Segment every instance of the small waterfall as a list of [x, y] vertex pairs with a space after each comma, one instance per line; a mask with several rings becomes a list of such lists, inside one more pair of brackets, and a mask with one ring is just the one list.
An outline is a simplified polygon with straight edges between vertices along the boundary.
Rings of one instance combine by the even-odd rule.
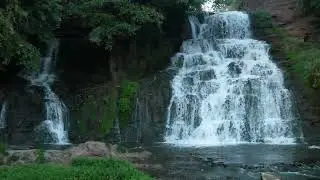
[[169, 143], [184, 145], [217, 145], [249, 143], [293, 144], [300, 135], [294, 134], [297, 119], [293, 112], [291, 94], [284, 86], [284, 82], [282, 72], [270, 59], [268, 54], [269, 46], [264, 42], [251, 39], [250, 23], [248, 15], [242, 12], [231, 11], [206, 16], [203, 24], [199, 24], [195, 18], [190, 18], [193, 35], [193, 39], [183, 42], [182, 51], [172, 58], [173, 66], [180, 68], [172, 82], [173, 95], [168, 110], [165, 141]]
[[0, 113], [0, 129], [4, 129], [6, 127], [7, 113], [7, 102], [5, 101], [2, 105]]
[[65, 125], [68, 121], [68, 109], [66, 106], [53, 91], [50, 86], [54, 81], [53, 66], [56, 60], [57, 53], [58, 47], [58, 42], [53, 42], [49, 48], [46, 56], [41, 58], [41, 70], [39, 76], [36, 78], [31, 80], [32, 84], [43, 87], [46, 113], [45, 121], [41, 125], [44, 129], [48, 131], [50, 135], [50, 142], [45, 143], [64, 144], [68, 144], [68, 137], [66, 125]]
[[200, 24], [198, 19], [196, 18], [198, 17], [192, 16], [191, 16], [187, 19], [189, 19], [189, 21], [191, 28], [192, 34], [192, 38], [195, 39], [197, 38], [197, 35], [199, 31], [199, 29], [198, 29]]

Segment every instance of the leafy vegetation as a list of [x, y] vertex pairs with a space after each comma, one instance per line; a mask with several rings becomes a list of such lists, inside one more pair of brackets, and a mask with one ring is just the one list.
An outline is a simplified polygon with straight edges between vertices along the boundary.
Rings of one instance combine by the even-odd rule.
[[252, 24], [255, 35], [265, 40], [266, 36], [276, 39], [277, 43], [271, 44], [273, 45], [272, 49], [281, 53], [284, 54], [284, 62], [286, 58], [288, 61], [287, 63], [291, 71], [299, 76], [303, 80], [307, 87], [314, 89], [320, 88], [320, 43], [316, 42], [306, 42], [302, 39], [290, 36], [284, 29], [277, 27], [272, 24], [272, 20], [270, 14], [265, 11], [257, 11], [251, 13]]
[[37, 149], [36, 152], [36, 161], [39, 163], [44, 163], [45, 161], [45, 155], [44, 154], [45, 152], [43, 148], [39, 148], [41, 149]]
[[6, 147], [5, 143], [0, 142], [0, 155], [5, 155], [6, 153]]
[[270, 14], [267, 11], [263, 10], [258, 10], [250, 13], [250, 17], [252, 25], [252, 28], [255, 36], [259, 36], [259, 37], [263, 36], [267, 36], [274, 27], [273, 23], [272, 22], [272, 18]]
[[320, 11], [319, 13], [320, 7], [320, 0], [300, 0], [300, 4], [302, 4], [303, 11], [308, 14], [312, 13], [313, 14], [320, 15]]
[[[54, 38], [55, 30], [62, 24], [76, 24], [78, 28], [84, 29], [91, 41], [103, 47], [107, 50], [111, 50], [115, 42], [121, 40], [129, 39], [136, 35], [137, 32], [145, 26], [153, 25], [160, 30], [165, 18], [170, 10], [166, 10], [167, 7], [182, 9], [183, 13], [199, 10], [201, 4], [204, 0], [191, 0], [187, 1], [175, 0], [162, 0], [138, 1], [116, 0], [112, 1], [104, 0], [73, 0], [69, 1], [59, 0], [32, 0], [28, 1], [16, 0], [8, 0], [0, 2], [0, 45], [1, 49], [0, 54], [0, 65], [22, 65], [33, 71], [39, 69], [40, 50], [43, 50], [48, 43]], [[151, 31], [147, 33], [152, 33], [155, 31]]]
[[300, 4], [300, 6], [299, 6], [304, 14], [308, 15], [312, 15], [316, 17], [316, 18], [313, 23], [313, 24], [317, 29], [318, 33], [319, 32], [320, 24], [320, 0], [299, 0]]
[[281, 39], [281, 44], [283, 47], [284, 52], [292, 65], [292, 70], [300, 76], [308, 87], [311, 88], [316, 89], [320, 88], [320, 44], [316, 42], [305, 42], [297, 38], [291, 37], [285, 33], [278, 34]]
[[91, 90], [87, 90], [82, 96], [82, 102], [80, 102], [73, 107], [74, 108], [72, 112], [76, 115], [72, 120], [71, 125], [74, 130], [76, 134], [71, 135], [73, 139], [80, 142], [89, 139], [104, 140], [105, 137], [109, 132], [113, 126], [113, 122], [117, 117], [117, 94], [116, 87], [106, 85], [106, 86], [95, 88]]
[[90, 32], [89, 35], [90, 40], [100, 45], [105, 47], [105, 49], [111, 50], [113, 42], [117, 39], [123, 39], [131, 37], [135, 35], [136, 31], [140, 29], [144, 24], [153, 23], [157, 24], [159, 28], [163, 20], [163, 15], [158, 12], [154, 9], [146, 6], [133, 3], [124, 0], [116, 1], [94, 0], [80, 0], [78, 1], [71, 1], [67, 4], [66, 8], [67, 18], [72, 20], [77, 19], [82, 23], [82, 28], [88, 28]]
[[138, 83], [137, 82], [129, 81], [126, 80], [121, 83], [120, 98], [119, 102], [120, 112], [120, 125], [123, 127], [125, 127], [131, 117], [131, 115], [134, 109], [133, 104], [134, 106], [134, 97], [136, 93], [138, 87]]
[[96, 179], [119, 180], [137, 180], [135, 179], [144, 180], [151, 180], [151, 177], [140, 172], [135, 169], [130, 163], [122, 161], [110, 159], [97, 159], [82, 158], [76, 159], [68, 166], [60, 165], [45, 164], [25, 165], [5, 167], [0, 167], [0, 179], [15, 180], [40, 180], [44, 178], [49, 180], [58, 179], [76, 179], [80, 180], [89, 179]]

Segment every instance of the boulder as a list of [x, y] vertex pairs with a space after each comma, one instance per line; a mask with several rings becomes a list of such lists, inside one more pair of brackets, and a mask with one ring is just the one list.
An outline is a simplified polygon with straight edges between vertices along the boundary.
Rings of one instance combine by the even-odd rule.
[[70, 154], [71, 158], [82, 156], [90, 156], [107, 157], [111, 157], [111, 148], [106, 146], [106, 144], [102, 142], [88, 141], [88, 142], [80, 144], [76, 146], [66, 150], [66, 152]]
[[270, 173], [264, 172], [266, 173], [261, 173], [261, 179], [264, 180], [281, 180], [281, 178], [271, 173]]
[[37, 159], [36, 150], [34, 149], [30, 149], [32, 150], [11, 150], [7, 151], [8, 153], [8, 154], [5, 158], [4, 162], [6, 163], [4, 164], [26, 164], [35, 162]]
[[[112, 158], [129, 161], [131, 162], [138, 168], [144, 169], [149, 167], [155, 169], [160, 167], [154, 167], [154, 165], [147, 162], [152, 154], [149, 152], [144, 150], [140, 152], [118, 152], [118, 146], [116, 145], [106, 144], [102, 142], [89, 141], [84, 143], [68, 148], [64, 150], [47, 150], [43, 151], [44, 162], [55, 163], [66, 164], [70, 163], [72, 159], [79, 157], [93, 157]], [[3, 158], [0, 157], [0, 165], [3, 164], [9, 165], [14, 164], [27, 164], [36, 163], [40, 157], [39, 151], [36, 149], [31, 149], [27, 150], [8, 150], [8, 154]]]

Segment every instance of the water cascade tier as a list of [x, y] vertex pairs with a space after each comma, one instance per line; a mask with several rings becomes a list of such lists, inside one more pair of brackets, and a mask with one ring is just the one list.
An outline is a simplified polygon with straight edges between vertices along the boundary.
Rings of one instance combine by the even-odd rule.
[[53, 42], [49, 48], [46, 56], [41, 58], [41, 69], [40, 73], [37, 78], [32, 79], [32, 85], [42, 86], [44, 93], [44, 99], [45, 103], [46, 115], [45, 119], [40, 126], [42, 130], [43, 129], [49, 133], [50, 138], [45, 138], [47, 142], [44, 143], [63, 144], [68, 144], [68, 135], [66, 125], [68, 121], [68, 112], [69, 112], [67, 107], [59, 98], [53, 91], [50, 86], [54, 81], [53, 65], [54, 65], [56, 58], [58, 46], [58, 42]]
[[6, 127], [7, 113], [7, 102], [6, 101], [4, 102], [3, 103], [1, 107], [0, 116], [0, 129], [4, 129]]
[[165, 142], [180, 145], [221, 145], [247, 143], [291, 144], [296, 142], [297, 134], [293, 132], [297, 125], [297, 119], [294, 114], [292, 98], [289, 90], [284, 87], [284, 80], [282, 72], [270, 59], [268, 54], [269, 48], [268, 44], [251, 38], [250, 23], [248, 15], [242, 12], [230, 11], [204, 17], [204, 22], [200, 23], [196, 17], [189, 18], [192, 30], [192, 39], [183, 42], [181, 53], [177, 53], [172, 59], [172, 65], [179, 69], [172, 82], [172, 97], [168, 109]]

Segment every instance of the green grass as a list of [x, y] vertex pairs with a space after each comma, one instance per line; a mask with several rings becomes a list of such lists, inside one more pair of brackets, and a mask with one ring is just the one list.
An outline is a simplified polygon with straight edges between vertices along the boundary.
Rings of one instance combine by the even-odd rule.
[[73, 180], [151, 180], [151, 177], [140, 172], [133, 167], [130, 163], [122, 161], [110, 159], [106, 159], [80, 158], [72, 161], [71, 165], [66, 166], [62, 165], [44, 164], [23, 165], [6, 167], [0, 167], [0, 179], [7, 180], [44, 180], [42, 179], [51, 180], [66, 180], [64, 179]]

